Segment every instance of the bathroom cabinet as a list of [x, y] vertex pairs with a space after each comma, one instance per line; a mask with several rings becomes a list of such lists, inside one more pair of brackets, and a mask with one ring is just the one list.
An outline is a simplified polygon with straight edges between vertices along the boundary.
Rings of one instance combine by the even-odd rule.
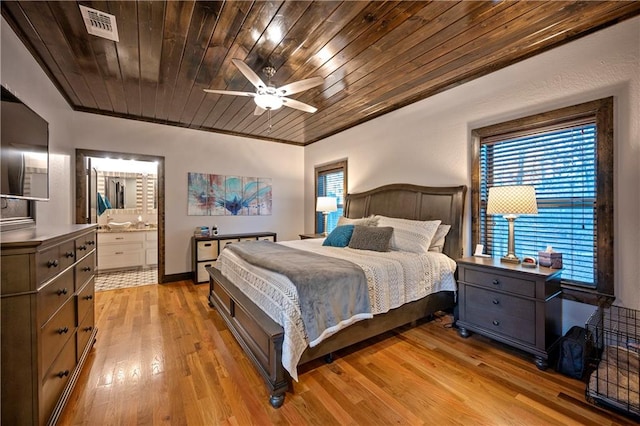
[[149, 267], [157, 265], [157, 230], [127, 230], [129, 231], [117, 232], [110, 231], [98, 233], [98, 267], [99, 271], [133, 268], [138, 267]]

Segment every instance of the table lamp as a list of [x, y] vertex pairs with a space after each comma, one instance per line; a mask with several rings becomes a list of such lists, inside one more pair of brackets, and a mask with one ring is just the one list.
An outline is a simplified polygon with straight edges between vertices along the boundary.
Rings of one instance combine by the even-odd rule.
[[328, 218], [328, 213], [337, 211], [337, 197], [332, 197], [320, 196], [317, 198], [316, 211], [318, 212], [322, 212], [324, 219], [323, 231], [323, 235], [327, 236]]
[[501, 258], [501, 262], [520, 263], [520, 259], [516, 256], [515, 251], [514, 223], [518, 215], [527, 214], [538, 214], [537, 206], [535, 188], [529, 185], [514, 185], [512, 186], [499, 186], [489, 188], [486, 214], [491, 215], [502, 214], [508, 222], [508, 251], [506, 255]]

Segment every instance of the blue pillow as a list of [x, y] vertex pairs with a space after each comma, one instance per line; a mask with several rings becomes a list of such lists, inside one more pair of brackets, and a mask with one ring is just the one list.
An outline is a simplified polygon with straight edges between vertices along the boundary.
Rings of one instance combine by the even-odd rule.
[[346, 247], [349, 243], [354, 229], [354, 225], [343, 225], [341, 226], [337, 226], [325, 239], [322, 246], [342, 247]]

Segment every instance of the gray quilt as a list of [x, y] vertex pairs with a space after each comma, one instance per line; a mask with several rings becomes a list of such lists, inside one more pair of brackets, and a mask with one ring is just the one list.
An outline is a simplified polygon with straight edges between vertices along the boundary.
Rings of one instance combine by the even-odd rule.
[[366, 276], [360, 267], [351, 262], [300, 250], [268, 241], [250, 241], [230, 244], [225, 249], [231, 250], [241, 258], [249, 263], [284, 275], [296, 286], [303, 320], [308, 339], [311, 344], [327, 330], [343, 321], [352, 320], [354, 316], [365, 314], [371, 313]]

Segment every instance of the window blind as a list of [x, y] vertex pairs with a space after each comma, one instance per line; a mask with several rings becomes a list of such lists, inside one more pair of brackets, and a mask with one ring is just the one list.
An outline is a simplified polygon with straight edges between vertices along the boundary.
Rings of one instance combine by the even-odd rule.
[[572, 122], [562, 127], [527, 135], [517, 134], [482, 140], [480, 144], [480, 185], [479, 189], [480, 211], [479, 219], [480, 238], [489, 253], [498, 256], [507, 252], [508, 223], [501, 215], [486, 215], [488, 188], [493, 186], [514, 185], [533, 185], [536, 189], [539, 215], [522, 215], [515, 222], [515, 235], [516, 253], [520, 256], [528, 255], [535, 256], [549, 245], [562, 254], [564, 270], [562, 274], [563, 281], [583, 285], [595, 286], [597, 262], [596, 171], [597, 140], [595, 119], [582, 122]]
[[[337, 225], [339, 217], [343, 215], [344, 201], [344, 169], [338, 169], [319, 173], [317, 180], [317, 196], [328, 196], [337, 198], [337, 211], [329, 213], [327, 221], [327, 232], [331, 232]], [[324, 221], [323, 214], [317, 212], [317, 227], [316, 232], [323, 232]]]

